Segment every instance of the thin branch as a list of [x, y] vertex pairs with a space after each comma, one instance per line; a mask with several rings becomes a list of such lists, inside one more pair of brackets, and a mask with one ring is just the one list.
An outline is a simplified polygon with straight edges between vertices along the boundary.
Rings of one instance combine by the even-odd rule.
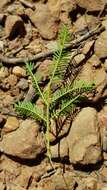
[[[49, 52], [44, 52], [40, 53], [28, 58], [17, 58], [13, 57], [13, 58], [2, 56], [4, 55], [0, 55], [0, 62], [7, 64], [11, 64], [15, 65], [19, 63], [23, 63], [28, 62], [37, 61], [43, 58], [43, 59], [49, 56], [52, 56], [54, 53], [54, 51], [47, 51]], [[92, 30], [91, 30], [84, 35], [79, 38], [74, 40], [69, 44], [65, 47], [65, 49], [72, 48], [74, 48], [80, 45], [81, 42], [91, 37], [92, 36], [93, 36], [102, 32], [102, 30], [103, 32], [105, 28], [103, 26], [99, 26], [99, 24], [97, 27]]]

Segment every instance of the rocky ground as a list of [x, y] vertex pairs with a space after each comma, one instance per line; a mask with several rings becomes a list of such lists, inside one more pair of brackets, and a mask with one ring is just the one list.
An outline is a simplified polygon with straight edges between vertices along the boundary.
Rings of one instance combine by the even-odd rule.
[[[46, 0], [0, 0], [0, 113], [0, 190], [87, 190], [107, 190], [107, 0]], [[89, 93], [87, 97], [87, 101], [83, 103], [77, 108], [77, 112], [72, 114], [70, 119], [65, 122], [61, 121], [63, 123], [61, 128], [56, 129], [56, 125], [54, 121], [51, 123], [52, 133], [50, 133], [51, 145], [51, 149], [53, 165], [55, 169], [53, 170], [45, 154], [46, 150], [44, 135], [42, 130], [43, 126], [41, 126], [35, 121], [29, 118], [24, 118], [16, 114], [13, 104], [20, 100], [33, 101], [38, 105], [42, 106], [40, 99], [35, 102], [35, 96], [30, 77], [26, 75], [25, 60], [34, 61], [34, 72], [38, 72], [42, 73], [41, 84], [44, 87], [45, 82], [48, 78], [49, 74], [48, 66], [52, 63], [52, 54], [56, 46], [57, 34], [61, 27], [62, 23], [68, 25], [69, 30], [72, 34], [72, 40], [70, 50], [72, 50], [72, 55], [71, 64], [72, 68], [71, 75], [73, 80], [81, 79], [87, 82], [95, 81], [95, 90]]]

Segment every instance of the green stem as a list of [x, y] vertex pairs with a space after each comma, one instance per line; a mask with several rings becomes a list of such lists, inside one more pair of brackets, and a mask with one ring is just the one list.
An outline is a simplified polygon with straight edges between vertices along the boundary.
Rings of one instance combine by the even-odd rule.
[[49, 113], [49, 105], [47, 105], [47, 121], [46, 134], [46, 141], [47, 151], [47, 155], [50, 161], [51, 157], [50, 144], [49, 130], [50, 128]]
[[51, 156], [50, 143], [49, 130], [50, 132], [50, 112], [49, 114], [50, 108], [50, 84], [48, 87], [48, 93], [47, 106], [47, 120], [46, 133], [46, 141], [47, 151], [47, 155], [49, 159], [50, 163], [51, 161]]

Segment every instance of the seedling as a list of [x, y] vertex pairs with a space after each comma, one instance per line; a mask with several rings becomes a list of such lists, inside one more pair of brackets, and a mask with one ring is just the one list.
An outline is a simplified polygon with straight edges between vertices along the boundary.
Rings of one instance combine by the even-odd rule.
[[[44, 109], [39, 109], [41, 108], [37, 106], [30, 102], [18, 102], [15, 106], [16, 110], [21, 114], [27, 116], [29, 116], [40, 122], [43, 122], [45, 129], [46, 129], [45, 134], [46, 141], [47, 155], [49, 159], [50, 163], [51, 161], [50, 138], [51, 120], [55, 120], [62, 116], [63, 115], [67, 116], [76, 105], [77, 103], [81, 101], [81, 97], [83, 96], [83, 93], [89, 91], [93, 89], [93, 83], [87, 83], [83, 81], [80, 81], [73, 84], [70, 82], [65, 85], [64, 84], [64, 79], [65, 73], [70, 61], [70, 55], [68, 50], [65, 50], [65, 46], [70, 42], [70, 35], [68, 30], [66, 26], [64, 26], [62, 30], [60, 32], [58, 38], [58, 47], [56, 51], [53, 56], [53, 63], [51, 69], [51, 73], [49, 77], [49, 81], [44, 91], [40, 88], [38, 81], [38, 75], [34, 75], [33, 72], [33, 64], [31, 63], [26, 63], [26, 67], [27, 71], [31, 78], [33, 86], [35, 90], [35, 93], [41, 98], [44, 105]], [[58, 81], [61, 81], [61, 85], [55, 90], [52, 88], [55, 83], [56, 85]]]

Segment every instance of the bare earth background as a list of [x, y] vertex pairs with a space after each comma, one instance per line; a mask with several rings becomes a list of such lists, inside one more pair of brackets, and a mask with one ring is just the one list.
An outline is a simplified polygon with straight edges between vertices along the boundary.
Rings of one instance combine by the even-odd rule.
[[[0, 141], [0, 190], [88, 190], [107, 190], [107, 0], [31, 0], [0, 0], [0, 113], [0, 132], [1, 136]], [[58, 129], [53, 121], [51, 125], [51, 134], [50, 132], [52, 159], [55, 170], [52, 169], [45, 155], [46, 149], [45, 141], [41, 126], [32, 119], [20, 117], [15, 113], [13, 106], [14, 103], [20, 100], [32, 101], [42, 107], [41, 99], [35, 100], [35, 96], [30, 77], [26, 75], [25, 60], [34, 60], [34, 72], [41, 72], [41, 85], [43, 89], [45, 86], [45, 82], [48, 78], [49, 74], [48, 66], [52, 63], [52, 54], [56, 46], [57, 35], [63, 23], [67, 25], [72, 35], [72, 44], [71, 48], [73, 57], [71, 60], [71, 72], [72, 80], [83, 80], [87, 82], [95, 81], [96, 86], [96, 90], [88, 94], [86, 102], [78, 107], [76, 113], [71, 114], [71, 121], [62, 122], [62, 128]]]

